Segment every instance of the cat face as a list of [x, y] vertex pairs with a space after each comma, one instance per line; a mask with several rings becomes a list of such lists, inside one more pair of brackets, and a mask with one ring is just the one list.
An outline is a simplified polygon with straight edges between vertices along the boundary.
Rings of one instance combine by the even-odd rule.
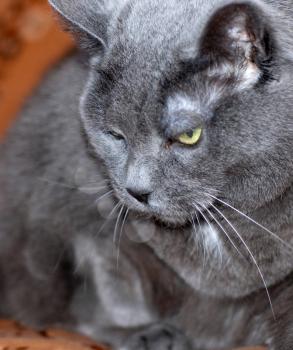
[[[287, 126], [292, 122], [289, 116], [291, 89], [288, 79], [292, 72], [278, 48], [278, 39], [271, 29], [269, 18], [264, 7], [251, 3], [242, 3], [230, 1], [207, 1], [204, 6], [198, 2], [183, 2], [169, 1], [163, 4], [156, 1], [145, 1], [121, 2], [112, 7], [110, 2], [106, 5], [97, 0], [99, 11], [93, 7], [94, 1], [66, 5], [66, 1], [52, 1], [64, 18], [73, 22], [81, 38], [91, 42], [91, 75], [82, 99], [81, 110], [85, 130], [98, 156], [104, 161], [116, 195], [123, 204], [135, 211], [171, 224], [182, 225], [209, 209], [216, 195], [247, 211], [259, 207], [279, 195], [288, 184], [292, 173], [288, 166], [291, 161], [289, 140], [292, 136]], [[98, 11], [97, 18], [101, 21], [94, 20], [93, 11]]]

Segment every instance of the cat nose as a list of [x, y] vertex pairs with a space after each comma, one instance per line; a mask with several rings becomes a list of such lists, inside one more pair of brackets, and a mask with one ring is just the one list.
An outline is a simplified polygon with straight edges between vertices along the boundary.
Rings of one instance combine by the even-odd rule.
[[151, 193], [146, 191], [140, 190], [133, 188], [128, 188], [126, 189], [129, 194], [139, 202], [143, 204], [148, 204], [149, 197]]

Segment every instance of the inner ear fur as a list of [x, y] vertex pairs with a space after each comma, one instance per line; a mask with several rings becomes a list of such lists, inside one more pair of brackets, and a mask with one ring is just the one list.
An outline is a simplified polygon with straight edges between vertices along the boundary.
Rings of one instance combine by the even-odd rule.
[[231, 62], [248, 61], [257, 64], [261, 61], [267, 59], [272, 53], [272, 48], [269, 28], [264, 14], [255, 6], [248, 3], [238, 3], [225, 6], [217, 11], [212, 17], [207, 26], [202, 39], [201, 48], [201, 54], [208, 57], [212, 60], [218, 60], [225, 59]]

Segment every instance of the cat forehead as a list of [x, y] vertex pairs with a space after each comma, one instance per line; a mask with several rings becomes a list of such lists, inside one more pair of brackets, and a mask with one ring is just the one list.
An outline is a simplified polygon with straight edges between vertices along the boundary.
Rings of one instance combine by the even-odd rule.
[[[157, 0], [141, 0], [137, 1], [130, 1], [129, 6], [126, 6], [120, 15], [118, 28], [119, 32], [124, 38], [131, 46], [143, 48], [145, 46], [149, 51], [153, 52], [154, 50], [165, 51], [169, 48], [175, 48], [179, 45], [187, 42], [195, 44], [197, 36], [199, 37], [201, 31], [200, 27], [204, 28], [204, 21], [197, 21], [198, 14], [196, 12], [196, 8], [192, 1], [165, 0], [161, 1]], [[112, 34], [113, 41], [117, 35], [117, 28], [114, 23]]]

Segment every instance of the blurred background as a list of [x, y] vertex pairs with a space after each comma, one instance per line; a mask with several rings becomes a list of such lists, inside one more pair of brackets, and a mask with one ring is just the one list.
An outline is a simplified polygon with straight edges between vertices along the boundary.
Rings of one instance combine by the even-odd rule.
[[69, 35], [62, 32], [57, 22], [55, 17], [46, 0], [0, 0], [0, 137], [3, 135], [17, 114], [23, 103], [48, 69], [74, 48], [74, 45]]

